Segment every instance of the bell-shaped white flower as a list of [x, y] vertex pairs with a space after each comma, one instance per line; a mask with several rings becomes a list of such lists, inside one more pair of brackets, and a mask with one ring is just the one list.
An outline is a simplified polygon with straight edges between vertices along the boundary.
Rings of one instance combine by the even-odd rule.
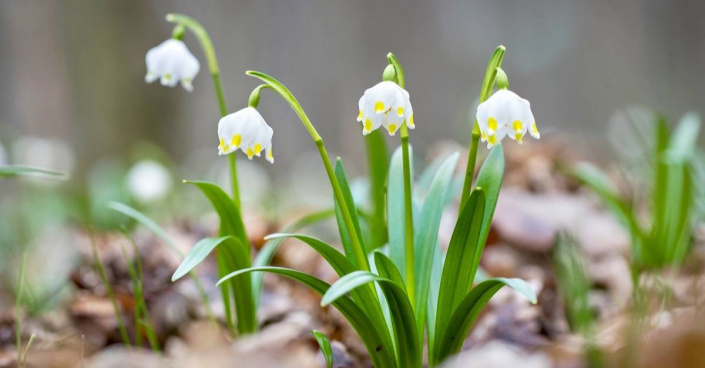
[[162, 85], [172, 87], [176, 86], [180, 81], [183, 88], [190, 92], [193, 90], [192, 81], [198, 73], [200, 69], [200, 65], [198, 60], [188, 49], [183, 41], [172, 38], [149, 50], [146, 55], [146, 61], [147, 73], [144, 80], [149, 84], [159, 79]]
[[524, 136], [528, 131], [532, 137], [539, 139], [540, 137], [534, 117], [531, 110], [529, 101], [506, 89], [501, 89], [496, 92], [488, 99], [477, 107], [476, 117], [481, 131], [481, 138], [483, 142], [487, 142], [488, 149], [492, 147], [507, 136], [521, 144]]
[[263, 151], [266, 151], [266, 160], [273, 164], [272, 144], [273, 130], [265, 121], [259, 112], [254, 107], [247, 107], [224, 117], [220, 120], [218, 125], [219, 145], [218, 147], [220, 155], [225, 155], [240, 149], [251, 159], [255, 156], [259, 157]]
[[356, 121], [363, 123], [363, 135], [367, 135], [381, 126], [384, 126], [388, 131], [390, 135], [394, 135], [405, 122], [409, 129], [414, 129], [413, 110], [409, 100], [409, 95], [407, 91], [403, 89], [395, 83], [390, 81], [383, 81], [365, 91], [359, 102], [359, 114]]

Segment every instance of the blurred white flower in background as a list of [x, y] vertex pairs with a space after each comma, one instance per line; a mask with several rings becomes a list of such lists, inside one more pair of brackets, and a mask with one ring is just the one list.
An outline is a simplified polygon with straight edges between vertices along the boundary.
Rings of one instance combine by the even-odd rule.
[[193, 90], [192, 81], [200, 70], [200, 65], [198, 60], [187, 48], [183, 41], [172, 38], [149, 50], [146, 55], [146, 61], [147, 73], [144, 80], [149, 84], [159, 79], [163, 86], [173, 87], [177, 85], [180, 81], [183, 88], [189, 92]]
[[72, 172], [76, 162], [75, 155], [71, 147], [63, 141], [55, 139], [28, 136], [17, 139], [12, 146], [12, 163], [19, 165], [38, 167], [46, 169], [68, 172]]
[[173, 179], [171, 173], [165, 166], [158, 162], [150, 159], [145, 159], [138, 162], [130, 168], [126, 176], [126, 183], [128, 190], [134, 198], [140, 202], [147, 203], [158, 201], [166, 197], [170, 192], [173, 186]]
[[390, 135], [394, 135], [405, 121], [409, 129], [415, 129], [413, 115], [413, 111], [409, 99], [409, 93], [394, 82], [388, 81], [383, 81], [365, 91], [359, 102], [359, 114], [356, 121], [363, 123], [363, 135], [367, 135], [381, 126], [384, 126], [388, 131]]

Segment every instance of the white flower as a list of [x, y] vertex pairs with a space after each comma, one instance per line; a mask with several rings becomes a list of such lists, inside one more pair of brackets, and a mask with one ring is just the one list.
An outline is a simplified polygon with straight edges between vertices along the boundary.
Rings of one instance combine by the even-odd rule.
[[528, 131], [532, 137], [539, 139], [540, 137], [535, 120], [530, 107], [530, 103], [513, 92], [505, 89], [500, 89], [484, 102], [478, 106], [476, 116], [481, 132], [481, 137], [483, 142], [487, 142], [488, 148], [490, 148], [499, 142], [507, 135], [512, 139], [521, 144], [524, 136]]
[[266, 160], [273, 164], [272, 143], [273, 131], [271, 127], [267, 125], [263, 118], [255, 108], [247, 107], [224, 117], [220, 120], [218, 125], [219, 147], [219, 155], [224, 155], [236, 151], [239, 147], [251, 160], [253, 156], [259, 157], [262, 151], [266, 151]]
[[147, 159], [140, 161], [131, 167], [127, 174], [126, 180], [126, 184], [129, 191], [138, 201], [147, 203], [156, 201], [162, 199], [170, 192], [173, 182], [172, 177], [168, 169], [161, 164], [153, 160]]
[[160, 78], [161, 85], [173, 87], [181, 81], [181, 85], [189, 92], [193, 90], [192, 81], [198, 73], [200, 69], [200, 65], [198, 60], [187, 48], [183, 41], [172, 38], [149, 50], [146, 55], [146, 59], [147, 73], [144, 80], [149, 84]]
[[390, 135], [394, 135], [401, 125], [406, 123], [409, 129], [414, 129], [413, 110], [409, 100], [409, 93], [395, 83], [390, 81], [383, 81], [372, 87], [367, 89], [359, 101], [359, 114], [356, 121], [363, 123], [363, 135], [367, 135], [381, 126], [384, 126], [388, 131]]

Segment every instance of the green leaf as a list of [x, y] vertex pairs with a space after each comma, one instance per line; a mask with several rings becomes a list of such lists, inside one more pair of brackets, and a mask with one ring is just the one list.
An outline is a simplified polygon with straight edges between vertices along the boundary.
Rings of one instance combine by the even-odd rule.
[[404, 281], [398, 268], [394, 264], [391, 259], [381, 252], [377, 251], [373, 253], [376, 269], [381, 276], [388, 279], [397, 284], [400, 288], [405, 288]]
[[172, 282], [177, 280], [193, 270], [198, 265], [219, 245], [231, 237], [226, 235], [226, 237], [214, 238], [205, 238], [199, 241], [188, 254], [174, 273], [172, 277]]
[[677, 126], [669, 142], [665, 158], [667, 162], [671, 164], [676, 163], [686, 163], [694, 154], [701, 123], [699, 115], [695, 113], [689, 113], [683, 117]]
[[323, 355], [325, 359], [327, 368], [332, 368], [334, 363], [333, 358], [333, 353], [330, 342], [327, 336], [321, 332], [316, 330], [312, 330], [311, 333], [317, 341]]
[[[349, 298], [343, 297], [331, 303], [337, 309], [342, 313], [359, 335], [369, 354], [373, 364], [376, 367], [388, 368], [395, 367], [395, 362], [394, 353], [391, 347], [391, 341], [386, 341], [378, 332], [378, 330], [362, 309]], [[305, 273], [299, 271], [277, 267], [256, 267], [240, 270], [229, 274], [219, 280], [219, 284], [236, 277], [253, 272], [267, 272], [276, 273], [293, 279], [302, 283], [321, 295], [325, 294], [331, 286], [327, 283]]]
[[328, 244], [316, 238], [300, 234], [292, 234], [278, 233], [269, 235], [266, 238], [267, 240], [289, 238], [294, 238], [302, 241], [308, 245], [326, 260], [336, 272], [339, 276], [343, 276], [356, 270], [355, 266], [342, 254], [337, 250]]
[[[316, 238], [300, 234], [273, 234], [266, 237], [270, 239], [295, 238], [304, 242], [325, 259], [328, 264], [333, 268], [340, 277], [356, 271], [355, 266], [342, 254], [337, 250], [328, 244]], [[386, 336], [384, 331], [387, 327], [384, 315], [379, 302], [378, 297], [372, 290], [372, 288], [362, 288], [355, 290], [352, 294], [353, 298], [361, 305], [377, 328], [381, 330], [380, 334]], [[387, 336], [390, 340], [391, 337]]]
[[[249, 274], [230, 281], [231, 285], [232, 293], [235, 303], [238, 330], [242, 333], [247, 333], [255, 331], [257, 327], [256, 309], [252, 294], [252, 284], [250, 275]], [[251, 257], [249, 245], [242, 242], [237, 238], [232, 236], [228, 236], [223, 239], [218, 248], [219, 254], [224, 260], [229, 271], [246, 269], [251, 267]]]
[[456, 153], [447, 158], [436, 174], [431, 184], [419, 217], [419, 223], [423, 226], [418, 226], [415, 235], [415, 281], [416, 289], [415, 302], [416, 322], [417, 326], [423, 326], [426, 316], [432, 266], [435, 253], [434, 249], [438, 246], [438, 233], [441, 217], [445, 203], [446, 194], [456, 166], [459, 155]]
[[[353, 226], [365, 254], [367, 254], [364, 243], [357, 213], [357, 207], [355, 204], [341, 160], [337, 158], [335, 168], [335, 175], [339, 183], [345, 202], [350, 213], [349, 214], [353, 222]], [[364, 268], [366, 266], [369, 268], [369, 265], [363, 265], [358, 264], [349, 231], [345, 223], [340, 207], [336, 201], [336, 216], [345, 253], [350, 262], [358, 269]], [[366, 257], [364, 262], [367, 262]]]
[[62, 180], [67, 180], [69, 176], [68, 173], [64, 172], [56, 171], [33, 167], [14, 165], [8, 166], [0, 166], [0, 178], [5, 177], [27, 176], [42, 177], [51, 179]]
[[[295, 222], [282, 229], [282, 233], [289, 233], [297, 231], [304, 227], [309, 226], [332, 217], [335, 214], [333, 209], [327, 209], [309, 214], [304, 216]], [[269, 239], [256, 255], [253, 262], [253, 267], [265, 266], [269, 265], [274, 255], [281, 245], [285, 238]], [[264, 273], [259, 272], [252, 274], [253, 290], [253, 296], [256, 306], [259, 305], [263, 282], [263, 277]]]
[[[472, 287], [472, 282], [485, 244], [479, 244], [485, 205], [484, 192], [480, 189], [474, 189], [461, 211], [450, 241], [443, 270], [439, 293], [435, 332], [440, 335], [444, 333], [452, 312], [470, 291]], [[438, 346], [433, 346], [433, 350], [437, 350]]]
[[249, 242], [241, 216], [240, 211], [231, 198], [219, 187], [212, 183], [201, 181], [184, 181], [184, 183], [194, 185], [200, 189], [209, 200], [218, 214], [221, 221], [220, 232], [220, 236], [231, 235], [236, 237], [245, 244], [249, 244]]
[[377, 282], [383, 290], [391, 311], [397, 346], [398, 367], [421, 367], [421, 344], [422, 340], [419, 336], [413, 308], [404, 287], [387, 278], [379, 276], [367, 271], [356, 271], [343, 277], [333, 284], [323, 296], [321, 303], [322, 307], [345, 297], [346, 294], [359, 287], [372, 282]]
[[435, 357], [437, 363], [460, 351], [464, 341], [472, 326], [480, 313], [495, 293], [501, 288], [506, 285], [516, 290], [528, 298], [531, 303], [536, 303], [536, 295], [528, 284], [520, 279], [493, 278], [478, 284], [462, 301], [452, 314], [446, 329], [443, 333], [439, 335], [438, 352]]
[[372, 242], [369, 248], [374, 249], [382, 246], [387, 243], [386, 212], [386, 188], [388, 165], [388, 155], [386, 143], [382, 134], [382, 131], [378, 129], [364, 137], [367, 153], [369, 177], [369, 188], [370, 202], [372, 210], [371, 218], [369, 222]]
[[[390, 163], [387, 187], [387, 211], [388, 233], [390, 252], [391, 259], [400, 271], [403, 277], [405, 277], [405, 214], [404, 191], [403, 158], [401, 146], [395, 150]], [[411, 177], [413, 177], [413, 156], [412, 147], [409, 147], [410, 151], [410, 155]]]
[[110, 201], [105, 205], [109, 208], [131, 218], [141, 224], [165, 242], [172, 250], [176, 254], [183, 259], [184, 254], [167, 234], [161, 226], [151, 219], [139, 211], [123, 203], [112, 201]]
[[[493, 217], [497, 202], [503, 179], [504, 169], [505, 164], [502, 146], [498, 145], [493, 148], [490, 152], [480, 168], [476, 182], [474, 187], [483, 189], [485, 197], [484, 213], [482, 227], [478, 243], [483, 249], [490, 231]], [[475, 271], [478, 265], [473, 265], [473, 270], [471, 277], [470, 284], [473, 283]]]

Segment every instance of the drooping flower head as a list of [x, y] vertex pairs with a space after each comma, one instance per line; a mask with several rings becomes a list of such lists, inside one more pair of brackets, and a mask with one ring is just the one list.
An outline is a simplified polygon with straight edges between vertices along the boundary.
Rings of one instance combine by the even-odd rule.
[[383, 81], [365, 91], [359, 102], [359, 114], [356, 121], [363, 123], [363, 135], [367, 135], [381, 126], [384, 126], [388, 131], [390, 135], [394, 135], [404, 122], [409, 129], [414, 129], [413, 110], [409, 100], [409, 93], [394, 82], [388, 81]]
[[180, 40], [172, 38], [149, 50], [146, 55], [146, 61], [147, 73], [144, 80], [149, 84], [159, 79], [162, 85], [170, 87], [174, 87], [180, 82], [184, 89], [190, 92], [193, 90], [192, 81], [198, 73], [200, 69], [200, 65], [198, 60], [188, 49], [184, 43]]
[[500, 89], [484, 102], [478, 106], [476, 116], [481, 132], [481, 138], [483, 142], [486, 142], [489, 149], [507, 136], [521, 144], [524, 136], [528, 130], [532, 137], [539, 139], [540, 137], [534, 117], [531, 110], [529, 101], [520, 97], [507, 89]]
[[260, 157], [262, 151], [266, 151], [266, 160], [273, 164], [272, 144], [273, 130], [265, 121], [259, 112], [254, 107], [248, 107], [221, 118], [218, 125], [219, 145], [219, 155], [225, 155], [240, 149], [251, 159], [255, 156]]

